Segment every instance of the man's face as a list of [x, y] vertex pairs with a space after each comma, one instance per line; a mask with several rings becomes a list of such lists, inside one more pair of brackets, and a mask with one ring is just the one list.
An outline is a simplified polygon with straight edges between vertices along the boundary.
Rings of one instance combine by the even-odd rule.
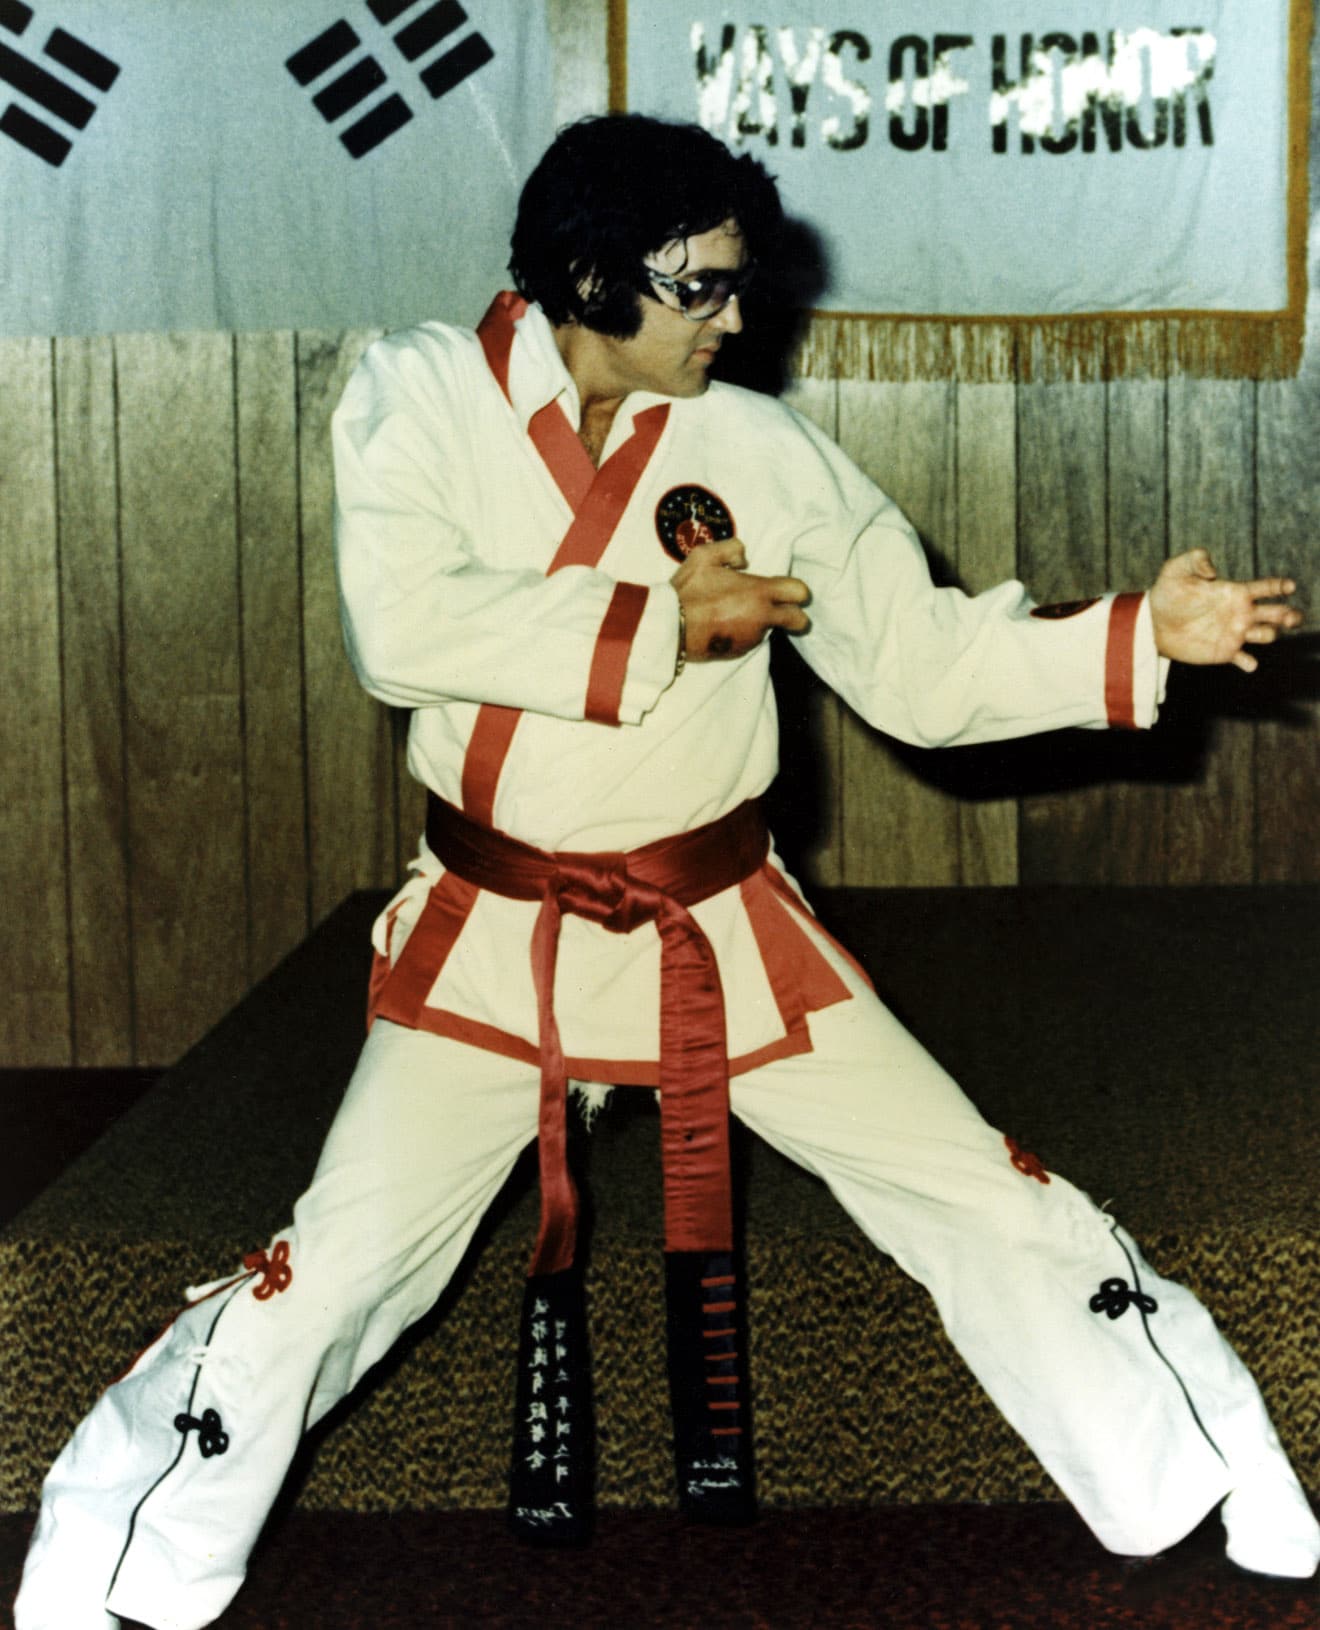
[[[605, 351], [621, 397], [633, 390], [645, 390], [675, 397], [692, 397], [702, 394], [708, 386], [707, 372], [725, 336], [741, 331], [742, 320], [737, 297], [708, 319], [694, 322], [682, 313], [672, 292], [656, 285], [655, 298], [640, 296], [642, 323], [638, 333], [626, 340], [605, 338]], [[703, 272], [738, 270], [747, 258], [743, 238], [736, 222], [729, 221], [706, 232], [667, 245], [644, 258], [644, 265], [683, 282]]]

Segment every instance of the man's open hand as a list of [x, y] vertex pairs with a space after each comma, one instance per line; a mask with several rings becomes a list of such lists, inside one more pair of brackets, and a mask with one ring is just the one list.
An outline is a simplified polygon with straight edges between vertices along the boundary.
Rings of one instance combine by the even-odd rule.
[[686, 624], [685, 643], [687, 661], [735, 658], [754, 648], [771, 628], [803, 633], [809, 626], [809, 619], [801, 608], [811, 599], [807, 585], [795, 577], [766, 577], [746, 572], [746, 549], [738, 539], [696, 545], [670, 580], [678, 595]]
[[1206, 549], [1198, 548], [1166, 561], [1149, 595], [1157, 649], [1161, 655], [1189, 664], [1205, 665], [1231, 662], [1248, 674], [1258, 667], [1257, 659], [1244, 646], [1274, 643], [1280, 631], [1297, 627], [1302, 622], [1301, 612], [1278, 601], [1296, 590], [1292, 579], [1276, 577], [1240, 582], [1220, 578]]

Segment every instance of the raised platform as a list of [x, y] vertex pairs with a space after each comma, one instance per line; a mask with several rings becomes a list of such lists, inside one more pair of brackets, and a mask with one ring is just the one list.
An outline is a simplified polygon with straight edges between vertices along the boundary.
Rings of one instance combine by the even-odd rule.
[[[1161, 1270], [1186, 1280], [1208, 1304], [1261, 1382], [1283, 1439], [1312, 1495], [1320, 1490], [1320, 1131], [1315, 1109], [1320, 1033], [1320, 888], [838, 891], [821, 911], [868, 965], [891, 1004], [996, 1122], [1115, 1210]], [[310, 1172], [360, 1043], [369, 923], [380, 897], [353, 898], [0, 1235], [0, 1511], [33, 1509], [45, 1467], [96, 1393], [178, 1308], [182, 1286], [219, 1276], [282, 1225]], [[867, 1246], [820, 1185], [761, 1146], [745, 1148], [747, 1249], [760, 1494], [765, 1505], [1050, 1498], [1054, 1489], [951, 1352], [924, 1294]], [[503, 1504], [521, 1277], [536, 1225], [529, 1171], [515, 1176], [458, 1285], [310, 1445], [299, 1501], [317, 1509], [479, 1508]], [[597, 1214], [591, 1276], [601, 1504], [660, 1507], [673, 1501], [663, 1366], [659, 1185], [654, 1113], [639, 1094], [604, 1119], [590, 1157]]]

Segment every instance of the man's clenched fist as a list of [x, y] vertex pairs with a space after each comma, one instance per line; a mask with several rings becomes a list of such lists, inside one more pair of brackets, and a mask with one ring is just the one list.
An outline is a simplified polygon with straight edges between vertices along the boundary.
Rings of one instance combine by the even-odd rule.
[[800, 634], [811, 625], [802, 608], [811, 598], [807, 585], [797, 578], [785, 576], [767, 577], [746, 572], [747, 552], [739, 539], [697, 545], [670, 579], [678, 595], [686, 624], [685, 653], [689, 662], [735, 658], [754, 648], [773, 627]]

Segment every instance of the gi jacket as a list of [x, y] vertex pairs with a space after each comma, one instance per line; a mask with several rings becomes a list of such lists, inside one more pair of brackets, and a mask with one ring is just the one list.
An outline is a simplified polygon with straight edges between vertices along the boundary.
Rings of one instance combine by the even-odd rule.
[[[793, 638], [808, 664], [872, 725], [911, 744], [975, 743], [1068, 726], [1150, 725], [1163, 679], [1144, 596], [1110, 595], [1080, 608], [1037, 608], [1015, 581], [976, 597], [933, 587], [919, 540], [896, 506], [815, 427], [780, 401], [716, 382], [694, 399], [635, 392], [619, 408], [597, 472], [582, 468], [577, 391], [541, 310], [502, 295], [477, 334], [433, 322], [376, 342], [357, 367], [335, 415], [336, 555], [347, 649], [361, 683], [380, 701], [410, 709], [409, 770], [442, 798], [541, 850], [622, 851], [714, 821], [765, 790], [777, 770], [777, 725], [767, 641], [737, 660], [690, 664], [675, 677], [679, 603], [669, 579], [713, 515], [745, 544], [751, 572], [799, 577], [811, 587], [810, 632]], [[376, 924], [377, 986], [429, 904], [428, 942], [437, 948], [417, 1026], [536, 1063], [537, 1018], [527, 947], [537, 906], [457, 886], [423, 843], [410, 878]], [[693, 912], [716, 952], [726, 996], [731, 1073], [811, 1047], [805, 1014], [848, 997], [845, 954], [821, 930], [772, 856], [758, 876], [703, 903]], [[564, 922], [554, 1002], [570, 1073], [583, 1080], [655, 1084], [658, 1047], [658, 945], [647, 928], [624, 936], [573, 918]], [[490, 755], [491, 722], [505, 726], [497, 755]], [[581, 547], [585, 508], [595, 535]]]

